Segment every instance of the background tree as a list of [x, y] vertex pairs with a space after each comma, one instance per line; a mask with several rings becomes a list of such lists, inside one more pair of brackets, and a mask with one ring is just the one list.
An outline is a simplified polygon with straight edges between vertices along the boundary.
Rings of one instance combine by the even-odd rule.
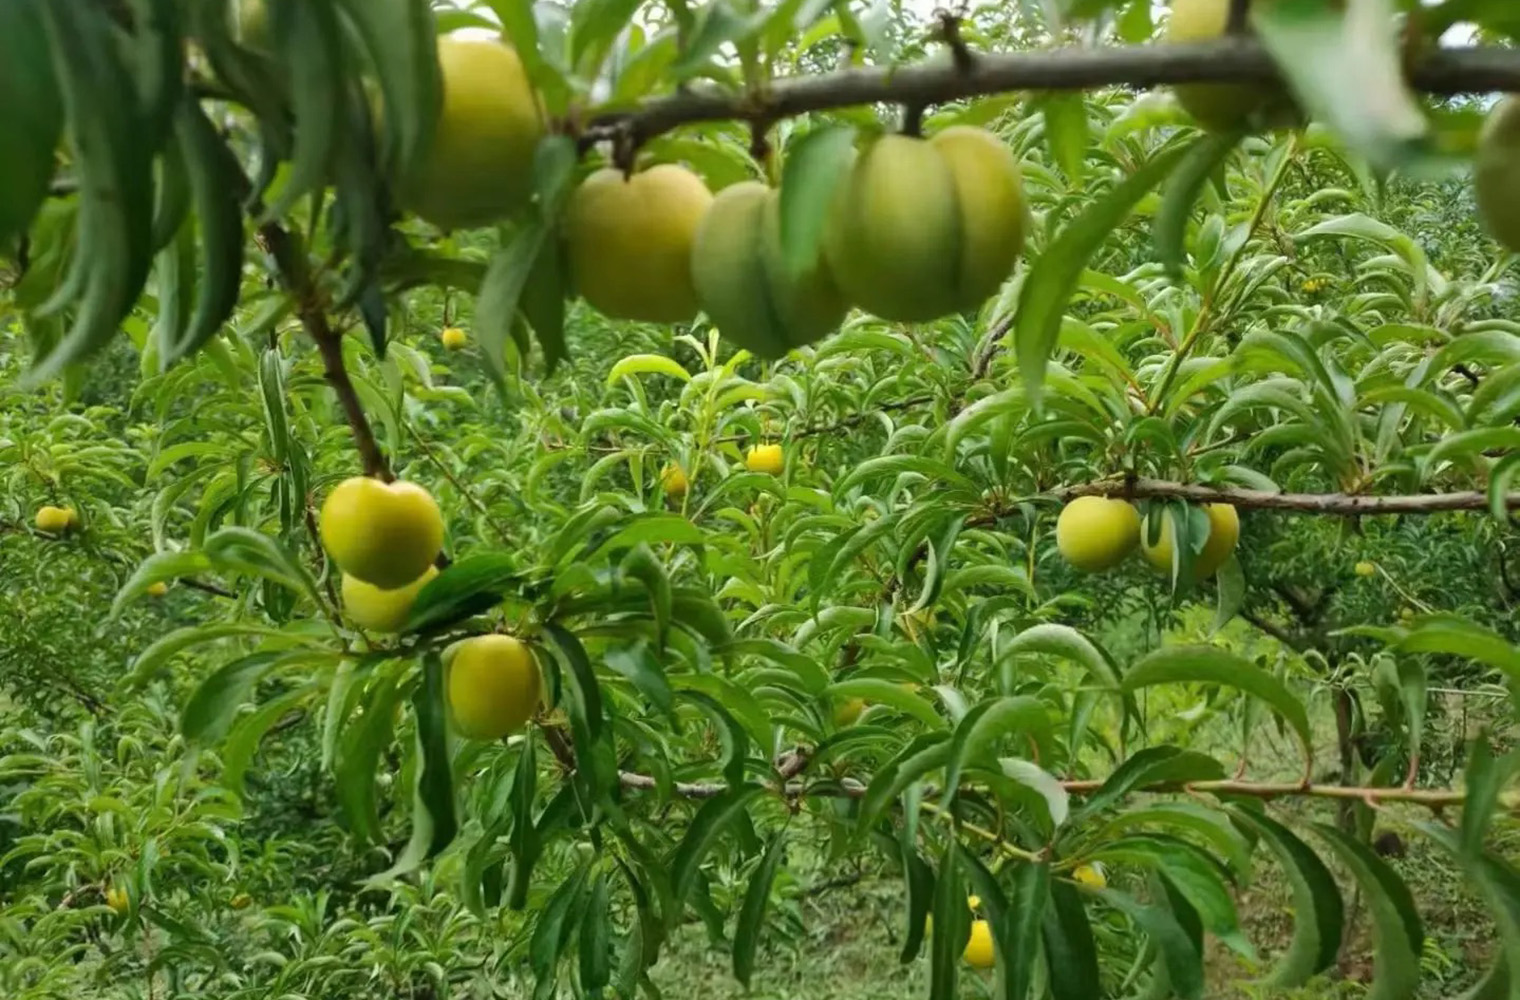
[[[886, 3], [427, 3], [422, 0], [13, 0], [0, 8], [3, 289], [0, 542], [0, 980], [6, 996], [635, 996], [755, 984], [788, 967], [787, 994], [1041, 997], [1259, 995], [1520, 996], [1513, 742], [1520, 339], [1507, 254], [1486, 237], [1464, 166], [1476, 156], [1486, 225], [1502, 238], [1507, 131], [1480, 131], [1494, 91], [1520, 90], [1515, 16], [1500, 2], [1180, 2], [1164, 17], [1147, 0], [992, 5], [926, 18]], [[825, 938], [859, 917], [878, 921], [843, 948]], [[1455, 24], [1480, 46], [1440, 48]]]

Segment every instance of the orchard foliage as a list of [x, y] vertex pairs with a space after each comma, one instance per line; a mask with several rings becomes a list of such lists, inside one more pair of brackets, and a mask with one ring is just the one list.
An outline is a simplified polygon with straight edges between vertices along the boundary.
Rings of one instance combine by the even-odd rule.
[[[1485, 233], [1513, 242], [1512, 108], [1482, 127], [1491, 100], [1463, 67], [1520, 83], [1516, 15], [1500, 1], [1180, 0], [1162, 17], [1148, 0], [1008, 2], [925, 21], [888, 3], [330, 0], [8, 0], [0, 5], [1, 474], [0, 522], [0, 982], [7, 997], [81, 995], [130, 970], [149, 996], [659, 995], [652, 968], [683, 923], [701, 920], [747, 984], [791, 927], [803, 869], [870, 862], [899, 879], [901, 960], [922, 963], [930, 997], [1203, 997], [1212, 939], [1254, 964], [1269, 996], [1336, 972], [1342, 951], [1372, 954], [1370, 997], [1417, 997], [1429, 946], [1420, 903], [1373, 835], [1396, 829], [1463, 873], [1493, 926], [1489, 967], [1469, 996], [1520, 998], [1520, 871], [1510, 857], [1518, 646], [1520, 349], [1510, 256]], [[1287, 942], [1252, 944], [1236, 902], [1263, 864], [1279, 870], [1294, 900]], [[1134, 54], [1189, 67], [1179, 93], [1118, 87]], [[1495, 694], [1492, 733], [1452, 721], [1448, 694]], [[1466, 62], [1431, 51], [1457, 21], [1487, 44]], [[1054, 72], [1061, 59], [1118, 67], [1102, 86]], [[1031, 89], [1000, 94], [991, 82], [1017, 71]]]

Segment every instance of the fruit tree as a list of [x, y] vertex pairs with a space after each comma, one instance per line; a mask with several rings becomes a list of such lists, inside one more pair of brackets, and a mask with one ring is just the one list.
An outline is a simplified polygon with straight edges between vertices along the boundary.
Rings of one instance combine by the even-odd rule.
[[1509, 0], [1019, 0], [947, 9], [865, 0], [0, 0], [0, 566], [0, 991], [9, 996], [662, 996], [689, 924], [721, 943], [730, 977], [757, 989], [815, 893], [865, 882], [891, 888], [877, 943], [902, 960], [913, 996], [1031, 998], [1287, 996], [1337, 983], [1379, 1000], [1458, 995], [1520, 1000], [1520, 749], [1514, 749], [1520, 698], [1520, 330], [1513, 259], [1520, 238], [1519, 8]]

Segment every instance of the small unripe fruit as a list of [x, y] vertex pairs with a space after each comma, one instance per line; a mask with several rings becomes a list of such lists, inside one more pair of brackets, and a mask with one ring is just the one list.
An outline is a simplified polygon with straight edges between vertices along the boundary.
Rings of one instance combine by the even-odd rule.
[[77, 515], [69, 508], [46, 505], [38, 509], [35, 518], [35, 525], [37, 530], [51, 534], [60, 535], [64, 533], [77, 522]]
[[[1202, 550], [1197, 553], [1193, 561], [1194, 580], [1203, 580], [1214, 574], [1225, 562], [1234, 550], [1239, 538], [1239, 519], [1235, 508], [1230, 504], [1217, 503], [1202, 505], [1210, 524], [1209, 535]], [[1155, 545], [1151, 545], [1146, 537], [1142, 537], [1142, 551], [1147, 560], [1159, 570], [1168, 573], [1172, 571], [1173, 549], [1173, 533], [1172, 516], [1163, 517], [1160, 535]]]
[[105, 897], [106, 905], [118, 915], [125, 915], [130, 909], [130, 897], [124, 888], [117, 886], [111, 886], [106, 890]]
[[856, 723], [869, 705], [864, 698], [855, 697], [846, 699], [837, 704], [833, 713], [833, 720], [837, 728], [844, 728]]
[[664, 467], [661, 472], [661, 484], [665, 495], [674, 499], [678, 499], [685, 496], [689, 489], [689, 479], [683, 469], [679, 465], [671, 464]]
[[[1278, 88], [1256, 84], [1225, 84], [1200, 83], [1179, 85], [1174, 88], [1179, 104], [1204, 127], [1218, 131], [1228, 131], [1241, 125], [1253, 116], [1266, 116], [1288, 102], [1285, 96]], [[1165, 34], [1166, 41], [1176, 43], [1193, 43], [1217, 40], [1224, 36], [1229, 24], [1231, 0], [1173, 0]]]
[[1509, 96], [1498, 102], [1489, 114], [1480, 135], [1475, 161], [1474, 184], [1480, 218], [1488, 232], [1503, 245], [1513, 251], [1520, 251], [1520, 98]]
[[1365, 561], [1360, 561], [1355, 564], [1354, 571], [1357, 576], [1364, 577], [1370, 577], [1376, 574], [1376, 568], [1373, 563]]
[[169, 589], [167, 584], [163, 581], [155, 581], [146, 588], [145, 593], [149, 596], [155, 598], [161, 598], [167, 595]]
[[532, 193], [534, 155], [544, 129], [539, 106], [519, 56], [512, 48], [497, 41], [448, 37], [438, 39], [438, 57], [444, 93], [431, 148], [414, 176], [403, 179], [403, 205], [435, 225], [446, 229], [485, 226], [526, 205]]
[[746, 468], [752, 472], [774, 475], [780, 475], [784, 468], [784, 454], [781, 444], [762, 444], [751, 448], [746, 455], [745, 462]]
[[500, 739], [521, 728], [532, 715], [540, 699], [541, 679], [532, 651], [523, 643], [512, 637], [494, 634], [465, 639], [456, 648], [448, 666], [447, 695], [455, 728], [465, 737], [482, 740]]
[[324, 545], [342, 571], [383, 590], [403, 587], [418, 579], [433, 563], [442, 546], [444, 530], [441, 514], [432, 496], [420, 486], [400, 481], [387, 484], [370, 477], [352, 477], [339, 484], [328, 496], [321, 510], [320, 533]]
[[565, 224], [565, 241], [570, 272], [576, 291], [594, 308], [610, 318], [661, 323], [690, 322], [699, 310], [690, 262], [697, 229], [713, 198], [700, 177], [680, 166], [663, 164], [626, 178], [621, 170], [607, 168], [594, 172], [576, 189], [568, 205]]
[[968, 908], [974, 911], [979, 909], [981, 905], [981, 898], [977, 895], [973, 894], [968, 897]]
[[1080, 884], [1093, 888], [1105, 888], [1107, 884], [1106, 874], [1097, 862], [1090, 864], [1084, 864], [1077, 867], [1073, 872], [1073, 879]]
[[377, 632], [392, 633], [399, 631], [407, 620], [417, 597], [426, 584], [438, 575], [437, 567], [430, 565], [420, 577], [405, 586], [393, 589], [378, 588], [345, 572], [342, 577], [341, 591], [345, 615], [350, 622], [362, 628]]
[[1023, 244], [1029, 216], [1017, 160], [1007, 145], [983, 129], [957, 125], [927, 140], [903, 135], [884, 135], [864, 151], [841, 183], [824, 230], [825, 256], [834, 281], [846, 300], [882, 318], [902, 322], [924, 321], [975, 308], [995, 292], [1009, 275]]
[[463, 330], [456, 327], [447, 327], [440, 334], [440, 340], [443, 347], [451, 351], [462, 349], [468, 345], [468, 336]]
[[1058, 549], [1067, 562], [1079, 569], [1092, 572], [1110, 569], [1123, 561], [1139, 542], [1141, 521], [1138, 511], [1129, 503], [1121, 499], [1087, 496], [1074, 499], [1064, 507], [1057, 520], [1056, 535]]
[[757, 182], [744, 182], [727, 187], [717, 195], [696, 233], [691, 269], [700, 306], [725, 338], [763, 358], [779, 358], [791, 349], [816, 341], [839, 327], [849, 307], [836, 287], [820, 253], [802, 270], [794, 272], [785, 261], [780, 234], [779, 193]]
[[979, 969], [991, 968], [995, 963], [995, 947], [989, 921], [977, 919], [972, 922], [969, 938], [963, 954], [964, 960], [970, 965]]

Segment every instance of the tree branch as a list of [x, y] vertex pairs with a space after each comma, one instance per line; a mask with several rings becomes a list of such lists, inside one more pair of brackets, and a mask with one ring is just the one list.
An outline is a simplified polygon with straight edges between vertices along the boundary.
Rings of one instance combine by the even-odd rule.
[[[1376, 496], [1338, 493], [1320, 494], [1271, 492], [1234, 487], [1219, 487], [1140, 478], [1135, 480], [1112, 479], [1055, 489], [1052, 494], [1063, 501], [1083, 496], [1102, 496], [1129, 499], [1179, 499], [1194, 503], [1228, 503], [1237, 507], [1296, 511], [1307, 513], [1349, 516], [1387, 514], [1424, 514], [1453, 511], [1486, 510], [1489, 504], [1488, 494], [1479, 491], [1395, 496]], [[1507, 508], [1520, 509], [1520, 492], [1505, 497]]]
[[1239, 612], [1240, 616], [1249, 623], [1289, 648], [1298, 651], [1302, 651], [1304, 647], [1304, 641], [1285, 627], [1272, 621], [1249, 609], [1243, 608]]
[[[1194, 82], [1281, 83], [1273, 61], [1257, 42], [1244, 36], [1212, 42], [1182, 45], [1166, 44], [1089, 49], [1083, 48], [977, 55], [968, 68], [949, 63], [857, 68], [822, 75], [784, 78], [753, 94], [711, 86], [694, 87], [673, 96], [652, 100], [630, 110], [603, 113], [592, 119], [581, 138], [590, 142], [628, 134], [641, 142], [685, 124], [720, 120], [771, 121], [815, 111], [881, 103], [920, 106], [1019, 90], [1080, 90], [1119, 85], [1141, 87]], [[1520, 91], [1520, 52], [1493, 46], [1427, 51], [1407, 68], [1409, 83], [1417, 90], [1439, 94]]]
[[[1196, 793], [1259, 798], [1265, 800], [1300, 797], [1363, 801], [1375, 805], [1399, 802], [1435, 809], [1462, 806], [1468, 793], [1462, 789], [1421, 789], [1402, 786], [1388, 787], [1347, 786], [1293, 782], [1263, 782], [1229, 779], [1186, 783], [1162, 782], [1140, 786], [1133, 791], [1144, 793]], [[807, 786], [797, 781], [787, 783], [781, 790], [790, 797], [807, 795], [859, 799], [866, 794], [867, 785], [849, 778], [842, 781]], [[723, 794], [729, 787], [724, 783], [677, 782], [672, 786], [675, 794], [684, 798], [707, 799]], [[1069, 794], [1082, 796], [1095, 793], [1107, 779], [1062, 780], [1061, 785]], [[652, 776], [620, 771], [620, 780], [625, 788], [651, 790], [658, 786]], [[1510, 792], [1501, 796], [1501, 807], [1508, 812], [1520, 811], [1520, 793]]]
[[326, 312], [325, 304], [311, 278], [304, 251], [290, 233], [278, 225], [268, 223], [258, 228], [257, 239], [273, 259], [282, 284], [293, 299], [299, 319], [316, 345], [323, 360], [325, 377], [337, 395], [359, 451], [365, 474], [389, 483], [395, 478], [377, 441], [344, 363], [342, 348], [342, 334], [332, 328]]

